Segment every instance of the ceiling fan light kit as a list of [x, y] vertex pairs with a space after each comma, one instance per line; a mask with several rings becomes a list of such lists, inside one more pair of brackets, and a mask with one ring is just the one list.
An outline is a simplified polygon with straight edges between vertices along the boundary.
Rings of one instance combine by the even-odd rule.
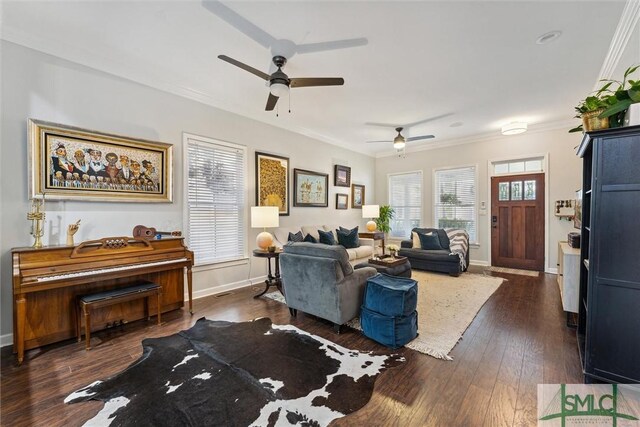
[[273, 57], [272, 60], [277, 67], [277, 71], [270, 75], [225, 55], [219, 55], [218, 58], [237, 67], [249, 72], [269, 82], [270, 91], [265, 108], [266, 111], [271, 111], [275, 108], [279, 98], [289, 93], [289, 88], [304, 87], [333, 86], [344, 85], [344, 78], [316, 78], [312, 77], [308, 78], [290, 78], [280, 69], [286, 64], [287, 60], [285, 57], [278, 55]]
[[526, 132], [528, 128], [528, 124], [525, 122], [511, 122], [511, 123], [504, 125], [501, 130], [502, 135], [514, 135]]

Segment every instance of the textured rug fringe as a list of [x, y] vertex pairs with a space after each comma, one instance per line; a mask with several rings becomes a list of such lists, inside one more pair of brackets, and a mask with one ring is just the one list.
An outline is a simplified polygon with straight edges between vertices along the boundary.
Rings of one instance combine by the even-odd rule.
[[448, 352], [439, 350], [432, 349], [427, 346], [417, 343], [409, 342], [405, 347], [409, 348], [418, 352], [426, 354], [435, 358], [445, 360], [451, 361], [454, 359], [448, 355]]

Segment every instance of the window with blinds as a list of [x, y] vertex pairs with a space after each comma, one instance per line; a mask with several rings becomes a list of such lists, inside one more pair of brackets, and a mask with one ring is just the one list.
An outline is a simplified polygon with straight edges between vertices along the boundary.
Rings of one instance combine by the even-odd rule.
[[468, 233], [472, 243], [477, 242], [476, 188], [476, 175], [475, 166], [435, 170], [434, 213], [434, 217], [437, 228], [456, 228], [465, 229]]
[[411, 234], [412, 229], [420, 226], [422, 215], [422, 171], [397, 174], [388, 175], [389, 204], [395, 211], [394, 218], [390, 221], [391, 230], [389, 234], [391, 237], [408, 238]]
[[238, 145], [204, 138], [189, 136], [187, 140], [188, 188], [187, 202], [188, 216], [189, 248], [194, 251], [195, 260], [197, 265], [216, 263], [246, 258], [246, 208], [245, 191], [246, 169], [246, 148]]

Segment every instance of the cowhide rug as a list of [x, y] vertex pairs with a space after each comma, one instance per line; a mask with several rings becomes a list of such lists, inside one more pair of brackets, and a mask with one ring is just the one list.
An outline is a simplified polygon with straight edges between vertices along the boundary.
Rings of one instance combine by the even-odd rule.
[[312, 335], [290, 325], [273, 325], [268, 317], [241, 323], [208, 320], [201, 317], [192, 328], [167, 337], [144, 340], [142, 357], [118, 375], [103, 381], [97, 381], [71, 394], [65, 400], [66, 404], [98, 399], [105, 402], [104, 408], [84, 425], [225, 426], [323, 426], [338, 418], [362, 408], [370, 399], [376, 377], [386, 368], [397, 365], [405, 359], [396, 355], [376, 355], [347, 349], [320, 337]]

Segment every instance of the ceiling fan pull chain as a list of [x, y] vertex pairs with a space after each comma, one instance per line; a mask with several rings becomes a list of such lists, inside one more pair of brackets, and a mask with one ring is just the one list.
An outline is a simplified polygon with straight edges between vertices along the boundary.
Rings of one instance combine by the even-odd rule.
[[290, 90], [288, 95], [289, 107], [289, 113], [291, 113], [291, 94]]
[[279, 108], [277, 104], [276, 105], [276, 117], [279, 117]]

